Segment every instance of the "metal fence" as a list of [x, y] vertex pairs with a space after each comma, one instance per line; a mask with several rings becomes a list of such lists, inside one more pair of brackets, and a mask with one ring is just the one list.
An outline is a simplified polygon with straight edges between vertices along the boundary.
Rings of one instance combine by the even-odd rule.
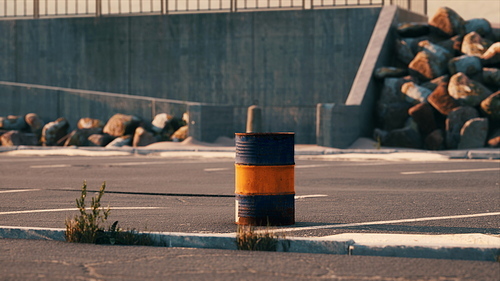
[[32, 18], [66, 16], [98, 16], [132, 14], [141, 14], [145, 13], [152, 14], [188, 13], [201, 12], [233, 12], [265, 9], [269, 10], [284, 9], [314, 9], [338, 7], [351, 7], [397, 5], [401, 7], [418, 13], [427, 14], [427, 0], [0, 0], [0, 17], [21, 17]]

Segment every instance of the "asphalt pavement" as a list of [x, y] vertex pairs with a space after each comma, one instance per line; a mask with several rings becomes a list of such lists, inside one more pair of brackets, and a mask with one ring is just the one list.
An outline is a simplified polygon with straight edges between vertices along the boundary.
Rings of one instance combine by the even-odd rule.
[[[406, 261], [422, 258], [434, 262], [440, 259], [456, 262], [476, 263], [487, 267], [479, 279], [490, 280], [500, 269], [495, 261], [500, 255], [500, 186], [500, 151], [496, 149], [455, 150], [435, 152], [388, 148], [378, 149], [365, 144], [344, 150], [305, 145], [296, 146], [297, 207], [309, 209], [316, 213], [312, 215], [298, 212], [297, 224], [289, 227], [276, 227], [269, 230], [281, 237], [279, 250], [288, 252], [274, 255], [298, 254], [327, 260], [345, 257], [359, 267], [359, 263], [391, 263], [382, 257], [399, 257]], [[201, 165], [200, 169], [208, 175], [200, 184], [189, 173], [181, 182], [169, 181], [172, 187], [168, 191], [152, 188], [141, 190], [139, 182], [123, 180], [118, 187], [109, 187], [109, 195], [119, 199], [121, 206], [132, 206], [122, 203], [137, 200], [126, 196], [131, 194], [149, 197], [147, 213], [123, 207], [118, 217], [122, 221], [137, 214], [145, 217], [134, 218], [133, 222], [148, 221], [147, 232], [178, 255], [192, 248], [220, 257], [235, 249], [234, 213], [229, 215], [227, 210], [234, 207], [234, 197], [231, 193], [232, 160], [234, 156], [234, 146], [195, 143], [158, 145], [140, 149], [130, 147], [111, 149], [89, 148], [43, 148], [27, 147], [1, 148], [0, 153], [3, 168], [7, 163], [30, 159], [30, 171], [25, 171], [25, 181], [8, 184], [10, 178], [3, 169], [0, 196], [12, 202], [24, 201], [19, 196], [35, 192], [37, 178], [46, 176], [49, 182], [43, 193], [36, 193], [38, 200], [27, 200], [29, 206], [19, 209], [19, 205], [9, 203], [0, 205], [0, 230], [1, 244], [4, 249], [11, 247], [27, 250], [34, 245], [56, 245], [60, 247], [81, 247], [47, 241], [32, 244], [9, 238], [64, 240], [64, 229], [60, 227], [60, 217], [53, 214], [62, 211], [67, 216], [74, 213], [75, 188], [69, 189], [69, 181], [58, 186], [56, 182], [64, 182], [64, 177], [53, 172], [65, 167], [83, 175], [86, 170], [98, 175], [100, 170], [118, 168], [122, 171], [129, 166], [143, 165], [154, 174], [162, 173], [151, 167], [171, 164], [176, 158], [178, 167]], [[400, 209], [379, 210], [381, 215], [371, 217], [363, 208], [364, 201], [360, 199], [354, 209], [365, 212], [358, 216], [337, 216], [332, 222], [330, 214], [321, 214], [319, 206], [333, 203], [322, 196], [334, 196], [324, 190], [329, 170], [350, 166], [350, 170], [372, 165], [394, 170], [408, 163], [415, 163], [410, 171], [403, 169], [397, 174], [413, 178], [419, 185], [443, 180], [424, 167], [432, 163], [437, 167], [451, 161], [453, 166], [431, 169], [444, 173], [480, 171], [474, 180], [460, 188], [456, 188], [458, 180], [446, 187], [449, 192], [427, 194], [429, 202], [450, 196], [457, 198], [470, 196], [469, 200], [483, 200], [484, 208], [472, 209], [464, 203], [466, 209], [450, 212], [441, 205], [419, 211], [426, 216], [403, 215], [400, 210], [424, 194], [413, 191], [415, 197], [404, 195], [409, 199], [384, 197], [402, 205]], [[310, 268], [306, 266], [303, 276], [272, 269], [269, 274], [258, 274], [265, 277], [274, 276], [277, 280], [289, 277], [296, 279], [327, 278], [347, 280], [370, 279], [377, 270], [363, 275], [306, 273]], [[182, 279], [195, 279], [203, 274], [216, 274], [216, 279], [257, 279], [250, 271], [233, 269], [226, 271], [213, 268], [193, 275], [176, 273]], [[165, 201], [171, 202], [177, 229], [164, 228], [165, 222], [153, 223]], [[378, 179], [368, 175], [372, 194], [397, 192], [384, 187], [392, 179]], [[354, 186], [363, 192], [365, 177], [355, 182], [347, 176], [338, 178], [337, 188]], [[406, 275], [399, 269], [397, 274], [381, 274], [387, 280], [401, 278], [411, 280], [418, 276], [435, 276], [423, 273]], [[205, 206], [211, 215], [201, 214], [183, 215], [182, 207]], [[145, 177], [136, 176], [148, 186], [160, 185], [144, 170]], [[47, 198], [60, 197], [70, 203], [62, 207], [59, 201], [52, 206], [46, 206]], [[479, 275], [467, 275], [454, 270], [455, 278], [475, 280]], [[465, 190], [467, 185], [491, 185], [479, 192]], [[436, 226], [436, 221], [460, 221], [450, 227]], [[15, 274], [8, 270], [7, 279], [25, 279], [26, 274]], [[120, 275], [105, 274], [96, 279], [118, 280]], [[53, 162], [52, 160], [69, 156], [74, 162]], [[92, 163], [101, 163], [104, 158], [108, 163], [93, 171]], [[209, 186], [210, 192], [201, 192], [192, 186]], [[412, 190], [411, 178], [402, 181]], [[249, 259], [258, 264], [258, 258], [249, 254]], [[337, 211], [345, 210], [347, 205], [339, 204]], [[181, 178], [183, 172], [174, 170], [172, 173]], [[131, 279], [141, 279], [140, 275], [130, 274]], [[2, 259], [2, 269], [6, 270], [6, 261]], [[444, 273], [438, 269], [436, 275], [442, 277]], [[42, 218], [37, 215], [41, 210], [45, 210]], [[461, 166], [468, 161], [474, 166]], [[350, 194], [339, 200], [348, 201]], [[480, 198], [476, 193], [482, 193], [485, 198]], [[221, 225], [220, 218], [228, 222]], [[136, 157], [135, 161], [129, 161], [130, 157]], [[83, 274], [84, 279], [93, 276]], [[200, 222], [190, 225], [191, 220]], [[321, 221], [323, 215], [328, 218]]]

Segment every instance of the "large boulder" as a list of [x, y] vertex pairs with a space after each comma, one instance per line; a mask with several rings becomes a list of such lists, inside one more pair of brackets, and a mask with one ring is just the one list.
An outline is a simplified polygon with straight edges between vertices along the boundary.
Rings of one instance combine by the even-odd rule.
[[444, 144], [445, 136], [444, 132], [440, 129], [436, 129], [426, 136], [424, 140], [424, 147], [430, 150], [436, 150], [445, 149]]
[[408, 71], [406, 68], [388, 67], [378, 67], [374, 72], [374, 77], [378, 79], [403, 77], [407, 75], [408, 75]]
[[462, 44], [462, 49], [461, 49], [463, 54], [471, 56], [476, 56], [481, 57], [491, 45], [492, 44], [489, 40], [485, 39], [480, 35], [476, 32], [471, 32], [464, 36], [464, 38]]
[[88, 141], [89, 136], [102, 133], [102, 128], [96, 127], [98, 128], [91, 128], [77, 129], [71, 132], [67, 138], [64, 144], [64, 146], [88, 146], [89, 144], [89, 139]]
[[146, 146], [150, 144], [155, 143], [157, 140], [155, 136], [142, 127], [138, 127], [135, 131], [133, 138], [132, 145], [134, 147]]
[[426, 35], [428, 35], [430, 31], [429, 25], [426, 23], [414, 22], [410, 22], [408, 23], [402, 23], [398, 25], [397, 30], [398, 34], [403, 37], [418, 37]]
[[406, 41], [402, 40], [396, 40], [396, 50], [397, 58], [406, 65], [407, 65], [412, 61], [415, 56], [415, 54], [412, 49], [411, 47]]
[[27, 128], [27, 124], [26, 124], [24, 116], [20, 116], [10, 115], [6, 117], [0, 117], [0, 129], [7, 130], [23, 130]]
[[117, 113], [110, 118], [106, 124], [103, 129], [103, 133], [109, 134], [114, 137], [119, 137], [127, 135], [132, 135], [137, 127], [142, 123], [140, 118], [136, 116]]
[[168, 121], [172, 120], [175, 117], [171, 115], [166, 113], [160, 113], [155, 116], [152, 122], [152, 128], [151, 128], [156, 134], [160, 134], [165, 127]]
[[419, 132], [418, 125], [410, 118], [409, 118], [404, 128], [393, 130], [388, 132], [380, 129], [375, 129], [374, 134], [374, 138], [380, 141], [381, 145], [386, 146], [392, 147], [415, 148], [422, 148], [422, 140], [421, 136]]
[[448, 83], [444, 82], [439, 85], [436, 88], [428, 97], [427, 100], [433, 107], [443, 115], [447, 115], [454, 109], [460, 106], [458, 102], [454, 98], [449, 95], [448, 90]]
[[481, 102], [480, 106], [483, 113], [491, 120], [492, 124], [499, 124], [500, 122], [500, 90], [492, 94]]
[[452, 76], [448, 85], [448, 91], [450, 95], [455, 99], [459, 101], [462, 105], [477, 106], [487, 97], [491, 94], [491, 91], [486, 87], [480, 83], [471, 79], [464, 74], [460, 72]]
[[25, 121], [29, 127], [31, 132], [35, 134], [38, 140], [42, 139], [41, 138], [43, 128], [45, 124], [45, 123], [37, 114], [33, 113], [30, 113], [25, 116]]
[[469, 77], [473, 77], [475, 75], [481, 74], [483, 69], [482, 63], [480, 58], [476, 56], [469, 56], [465, 55], [450, 59], [448, 65], [449, 71], [451, 76], [459, 72], [463, 73]]
[[447, 7], [439, 7], [433, 16], [429, 18], [428, 22], [430, 26], [434, 27], [440, 34], [447, 37], [451, 37], [455, 35], [465, 34], [465, 22], [463, 18], [453, 10]]
[[484, 118], [474, 118], [467, 121], [463, 126], [460, 132], [460, 140], [458, 145], [458, 149], [464, 149], [479, 148], [484, 147], [487, 138], [489, 126], [488, 128], [488, 119]]
[[126, 146], [131, 146], [132, 142], [132, 135], [126, 135], [124, 136], [118, 137], [105, 146], [107, 148], [121, 147]]
[[114, 138], [108, 134], [93, 134], [88, 137], [88, 145], [91, 146], [95, 146], [104, 147], [114, 140]]
[[479, 57], [483, 60], [483, 64], [489, 66], [493, 66], [500, 67], [500, 42], [495, 42]]
[[409, 116], [408, 111], [411, 106], [409, 102], [399, 101], [401, 102], [382, 103], [378, 103], [377, 110], [377, 115], [379, 122], [379, 127], [383, 129], [388, 131], [401, 128], [404, 126]]
[[408, 111], [408, 113], [418, 126], [420, 132], [422, 136], [426, 136], [438, 128], [437, 127], [435, 120], [433, 107], [427, 102], [423, 102], [411, 107]]
[[87, 117], [85, 118], [81, 118], [77, 123], [77, 128], [80, 129], [88, 129], [97, 128], [104, 129], [102, 128], [106, 125], [101, 120]]
[[188, 136], [188, 125], [186, 125], [181, 127], [173, 133], [170, 139], [173, 141], [181, 141], [185, 140]]
[[485, 85], [490, 87], [491, 90], [491, 88], [496, 89], [500, 89], [500, 69], [496, 68], [494, 68], [484, 67], [482, 73], [482, 80]]
[[463, 37], [462, 35], [457, 35], [448, 39], [437, 42], [436, 44], [442, 47], [447, 50], [450, 54], [455, 55], [460, 55], [462, 54], [461, 49], [462, 45]]
[[442, 47], [438, 45], [434, 44], [427, 40], [424, 40], [419, 43], [420, 50], [413, 59], [408, 66], [410, 73], [423, 81], [430, 80], [448, 73], [448, 62], [452, 55], [452, 54]]
[[418, 85], [413, 82], [408, 82], [403, 84], [401, 89], [402, 93], [406, 96], [406, 101], [411, 103], [414, 104], [427, 101], [427, 97], [433, 92], [427, 88]]
[[479, 117], [479, 113], [475, 108], [468, 106], [462, 106], [456, 108], [449, 113], [446, 120], [446, 147], [449, 149], [456, 149], [460, 141], [460, 133], [463, 126], [467, 121], [475, 118]]
[[497, 128], [493, 130], [493, 131], [490, 135], [487, 141], [487, 145], [490, 147], [497, 148], [495, 147], [500, 147], [500, 128]]
[[48, 123], [43, 127], [41, 140], [42, 144], [46, 146], [50, 146], [57, 145], [60, 140], [67, 135], [69, 127], [68, 121], [63, 117], [61, 117], [54, 121]]
[[488, 35], [492, 32], [492, 28], [490, 22], [487, 20], [483, 18], [475, 18], [473, 19], [467, 20], [465, 23], [465, 33], [467, 34], [471, 32], [476, 32], [482, 36], [484, 37]]
[[38, 139], [36, 135], [32, 133], [26, 133], [15, 130], [12, 130], [0, 135], [0, 142], [2, 146], [11, 146], [28, 145], [33, 146], [38, 145]]

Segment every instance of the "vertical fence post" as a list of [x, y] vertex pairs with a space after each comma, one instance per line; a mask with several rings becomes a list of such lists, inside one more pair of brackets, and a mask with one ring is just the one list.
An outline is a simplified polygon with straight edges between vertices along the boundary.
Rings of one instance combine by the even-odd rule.
[[40, 17], [39, 10], [39, 0], [34, 0], [33, 3], [33, 16], [36, 20], [37, 19]]
[[427, 10], [427, 2], [429, 1], [425, 0], [424, 1], [424, 15], [428, 16], [427, 15], [428, 11]]
[[102, 4], [101, 0], [95, 0], [96, 2], [95, 1], [96, 5], [95, 3], [96, 7], [96, 17], [98, 17], [102, 16]]

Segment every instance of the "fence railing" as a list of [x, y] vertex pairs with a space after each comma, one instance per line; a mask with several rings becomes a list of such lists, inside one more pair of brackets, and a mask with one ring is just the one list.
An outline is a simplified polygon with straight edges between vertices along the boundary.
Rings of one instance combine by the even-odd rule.
[[73, 16], [98, 16], [132, 14], [161, 14], [207, 12], [233, 12], [254, 10], [291, 9], [312, 9], [340, 7], [397, 5], [401, 7], [418, 13], [427, 14], [427, 0], [0, 0], [0, 18], [15, 17], [37, 18], [44, 17]]

